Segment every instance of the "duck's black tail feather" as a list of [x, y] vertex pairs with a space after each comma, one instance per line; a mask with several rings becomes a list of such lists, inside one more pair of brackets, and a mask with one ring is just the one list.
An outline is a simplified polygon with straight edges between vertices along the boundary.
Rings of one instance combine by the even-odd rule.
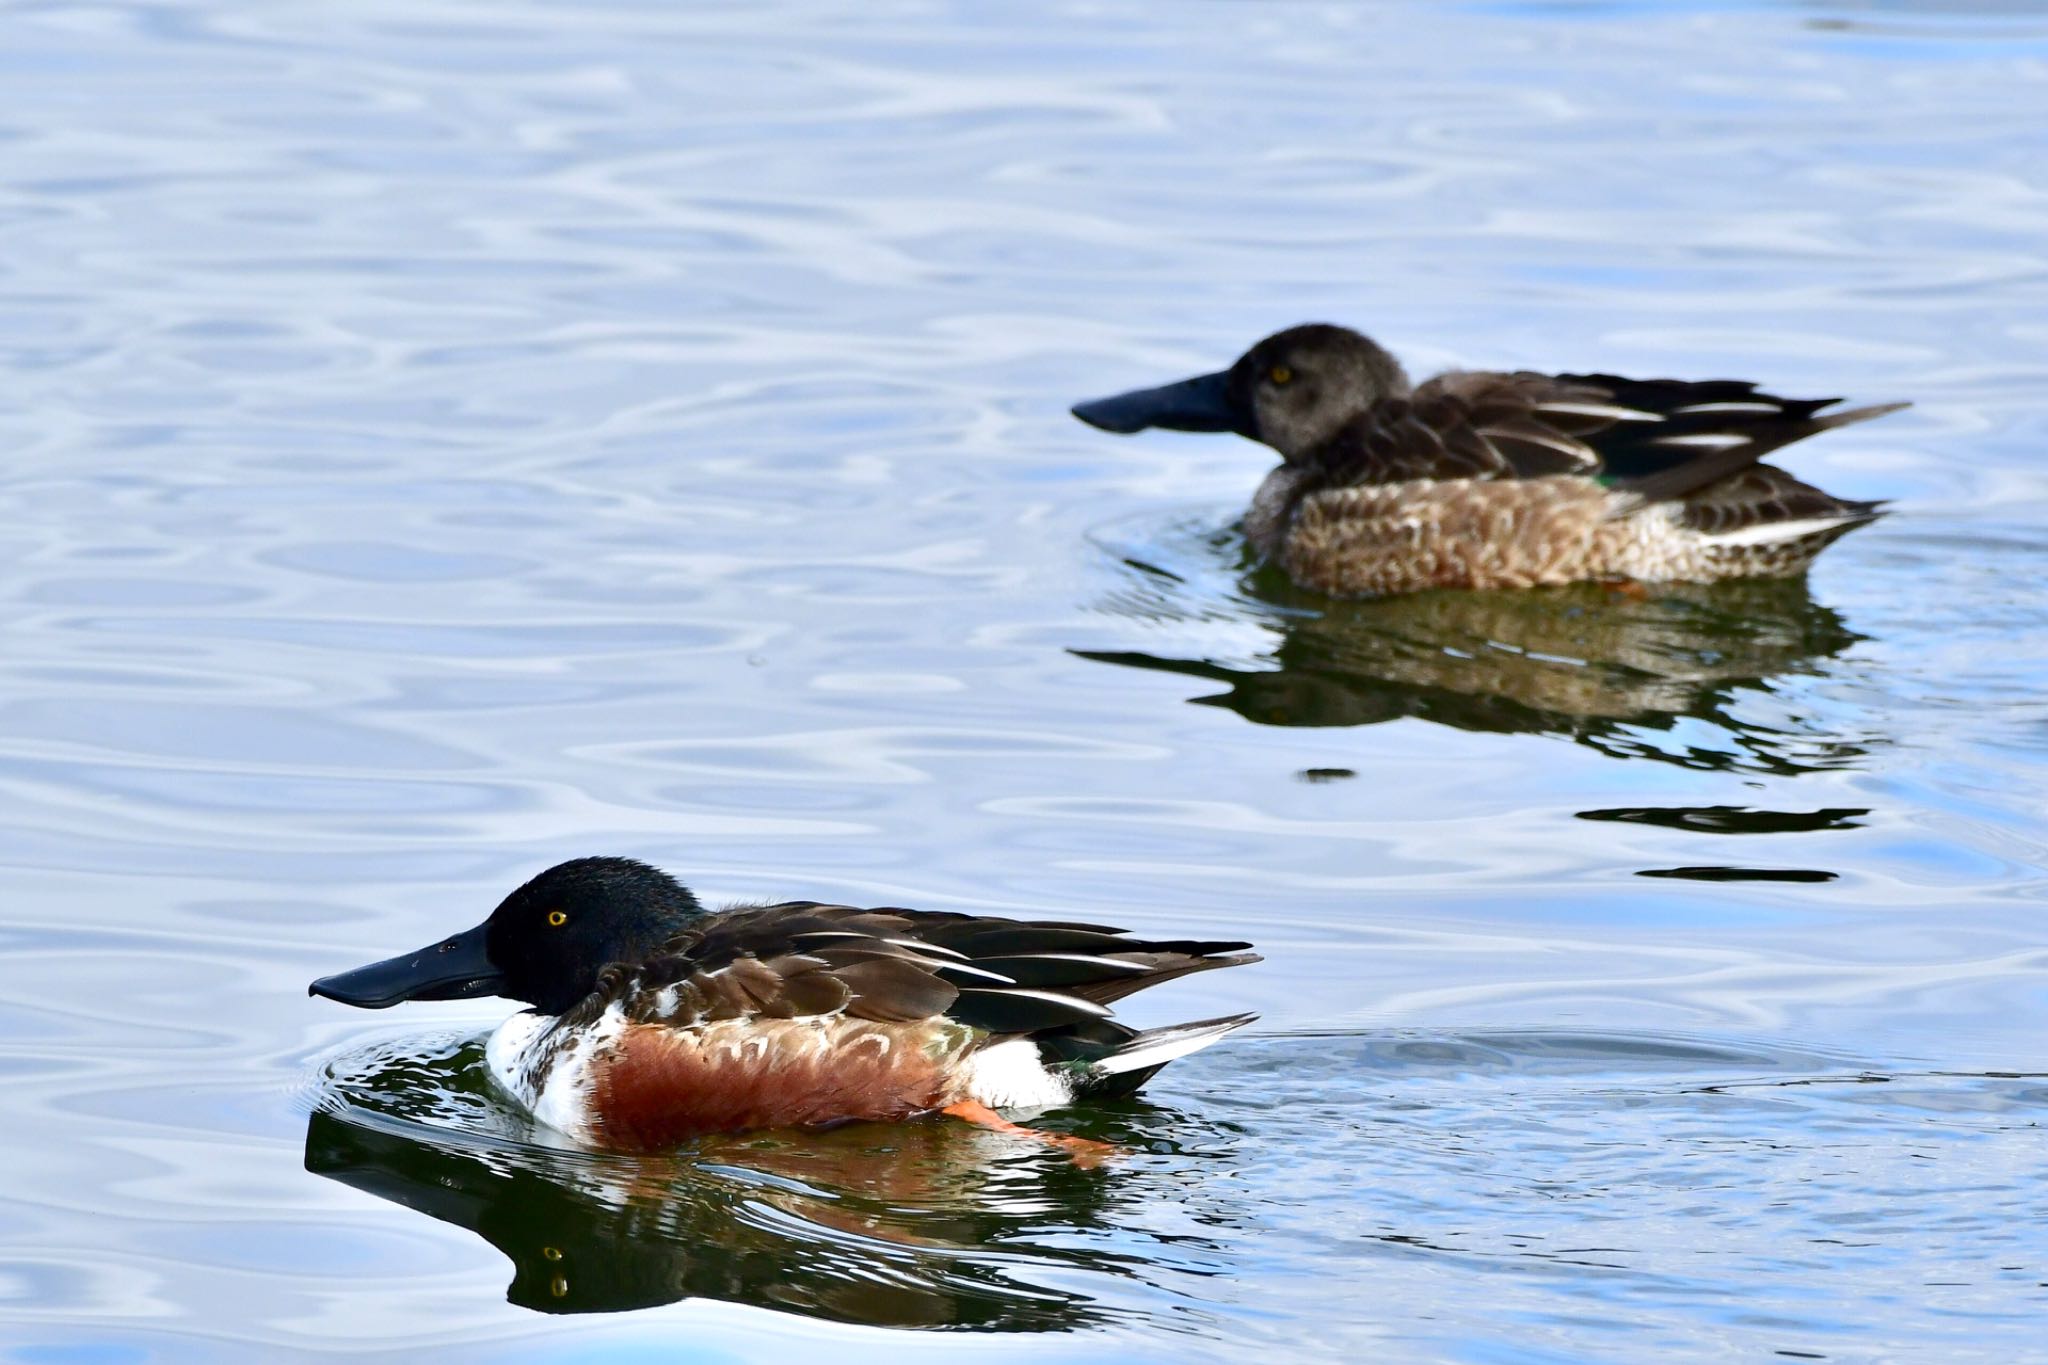
[[1723, 381], [1692, 383], [1666, 380], [1638, 381], [1603, 375], [1563, 377], [1599, 386], [1613, 393], [1618, 403], [1658, 415], [1657, 422], [1623, 422], [1591, 439], [1602, 455], [1606, 479], [1616, 491], [1632, 494], [1637, 507], [1686, 497], [1753, 466], [1773, 451], [1821, 432], [1873, 419], [1911, 406], [1897, 402], [1822, 413], [1840, 399], [1794, 400], [1756, 391], [1753, 385]]
[[1065, 925], [1021, 924], [994, 931], [955, 937], [941, 946], [962, 956], [957, 963], [937, 963], [933, 969], [958, 985], [958, 999], [945, 1012], [955, 1019], [998, 1033], [1044, 1033], [1108, 1016], [1111, 1004], [1136, 992], [1188, 974], [1260, 961], [1242, 941], [1133, 939], [1116, 931]]
[[1139, 1031], [1108, 1021], [1098, 1021], [1037, 1039], [1048, 1063], [1070, 1065], [1081, 1092], [1107, 1098], [1123, 1097], [1135, 1092], [1170, 1061], [1199, 1050], [1256, 1021], [1257, 1014], [1246, 1013]]

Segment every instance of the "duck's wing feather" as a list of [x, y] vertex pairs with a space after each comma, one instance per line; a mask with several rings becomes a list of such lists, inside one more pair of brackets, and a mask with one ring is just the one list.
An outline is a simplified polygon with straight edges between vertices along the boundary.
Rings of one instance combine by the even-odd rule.
[[1572, 473], [1593, 477], [1646, 503], [1685, 497], [1755, 465], [1765, 455], [1805, 436], [1902, 408], [1896, 404], [1821, 414], [1840, 399], [1789, 399], [1766, 393], [1745, 381], [1634, 380], [1612, 375], [1455, 372], [1426, 381], [1407, 398], [1383, 399], [1354, 421], [1325, 453], [1323, 472], [1327, 486], [1459, 478], [1513, 479]]
[[1837, 536], [1882, 516], [1883, 501], [1845, 499], [1820, 490], [1771, 465], [1756, 464], [1689, 493], [1679, 502], [1679, 518], [1689, 529], [1725, 543], [1785, 540], [1789, 534]]
[[1110, 926], [1064, 921], [1019, 921], [949, 913], [792, 902], [736, 909], [706, 918], [645, 963], [610, 967], [577, 1013], [593, 1019], [616, 1002], [638, 1021], [682, 1025], [745, 1017], [790, 1018], [839, 1013], [876, 1021], [903, 1022], [944, 1016], [995, 1033], [1034, 1033], [1107, 1018], [1111, 1001], [1187, 973], [1258, 960], [1243, 942], [1135, 939]]
[[1331, 486], [1468, 478], [1497, 479], [1600, 471], [1601, 455], [1586, 437], [1611, 427], [1622, 413], [1605, 391], [1539, 374], [1456, 373], [1428, 380], [1407, 397], [1383, 399], [1359, 414], [1321, 454], [1322, 473]]

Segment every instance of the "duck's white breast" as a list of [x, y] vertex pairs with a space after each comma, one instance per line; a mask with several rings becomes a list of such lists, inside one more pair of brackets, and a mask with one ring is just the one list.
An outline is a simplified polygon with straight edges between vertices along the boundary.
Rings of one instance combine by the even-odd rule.
[[492, 1034], [486, 1044], [486, 1065], [494, 1081], [540, 1123], [574, 1138], [587, 1141], [591, 1134], [589, 1101], [592, 1064], [614, 1042], [627, 1023], [623, 1011], [615, 1004], [589, 1026], [569, 1031], [556, 1030], [557, 1018], [528, 1010], [509, 1017]]

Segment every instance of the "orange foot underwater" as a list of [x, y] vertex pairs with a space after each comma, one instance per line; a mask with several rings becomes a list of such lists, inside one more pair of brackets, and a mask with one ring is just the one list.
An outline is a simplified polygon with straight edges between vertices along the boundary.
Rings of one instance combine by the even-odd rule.
[[1031, 1139], [1064, 1149], [1071, 1153], [1075, 1165], [1087, 1169], [1092, 1169], [1111, 1157], [1122, 1154], [1122, 1149], [1110, 1144], [1074, 1136], [1052, 1133], [1016, 1124], [981, 1103], [969, 1100], [946, 1106], [941, 1113], [990, 1130]]

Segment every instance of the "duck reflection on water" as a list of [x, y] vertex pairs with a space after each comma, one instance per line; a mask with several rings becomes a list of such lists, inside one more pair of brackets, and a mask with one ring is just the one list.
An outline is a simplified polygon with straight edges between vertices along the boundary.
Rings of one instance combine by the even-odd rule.
[[[1080, 1166], [1061, 1154], [961, 1124], [924, 1122], [712, 1137], [674, 1154], [629, 1156], [546, 1146], [507, 1133], [503, 1116], [444, 1128], [460, 1096], [408, 1094], [419, 1068], [392, 1066], [389, 1095], [376, 1095], [374, 1073], [348, 1082], [355, 1099], [311, 1114], [304, 1145], [306, 1170], [478, 1234], [514, 1263], [508, 1301], [544, 1313], [616, 1312], [704, 1297], [854, 1325], [1057, 1332], [1103, 1322], [1116, 1315], [1068, 1288], [1078, 1271], [1136, 1275], [1145, 1237], [1113, 1234], [1108, 1220], [1134, 1193], [1129, 1172]], [[1099, 1114], [1092, 1135], [1152, 1146], [1154, 1106], [1135, 1103]], [[476, 1044], [446, 1059], [476, 1071]], [[448, 1111], [431, 1124], [409, 1114], [422, 1106]], [[1034, 1240], [1047, 1229], [1057, 1232], [1057, 1245]], [[356, 1107], [367, 1093], [385, 1110]]]
[[1820, 665], [1865, 638], [1848, 628], [1837, 611], [1814, 601], [1803, 578], [1621, 587], [1595, 584], [1519, 591], [1434, 591], [1391, 598], [1337, 601], [1298, 589], [1270, 569], [1246, 574], [1233, 600], [1198, 602], [1180, 575], [1127, 558], [1135, 578], [1105, 606], [1116, 614], [1201, 628], [1232, 617], [1273, 632], [1271, 650], [1251, 657], [1177, 657], [1163, 652], [1107, 649], [1074, 650], [1092, 660], [1213, 680], [1227, 690], [1191, 698], [1267, 725], [1341, 727], [1417, 717], [1463, 730], [1563, 736], [1613, 756], [1643, 757], [1704, 769], [1789, 773], [1838, 768], [1856, 761], [1874, 741], [1835, 720], [1824, 726], [1741, 702], [1762, 699], [1778, 678], [1821, 672]]

